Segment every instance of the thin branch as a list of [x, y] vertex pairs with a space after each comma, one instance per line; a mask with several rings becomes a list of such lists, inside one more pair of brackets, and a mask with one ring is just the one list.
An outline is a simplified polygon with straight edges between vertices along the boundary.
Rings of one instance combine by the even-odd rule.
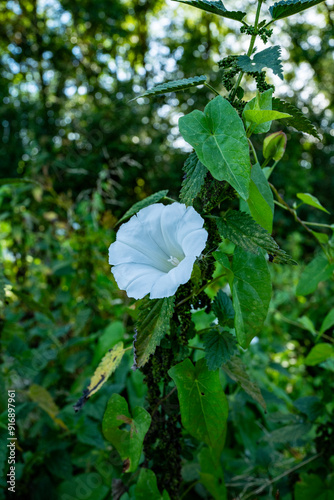
[[158, 401], [151, 414], [151, 418], [153, 419], [153, 417], [159, 406], [166, 400], [176, 391], [177, 387], [175, 386], [166, 396]]

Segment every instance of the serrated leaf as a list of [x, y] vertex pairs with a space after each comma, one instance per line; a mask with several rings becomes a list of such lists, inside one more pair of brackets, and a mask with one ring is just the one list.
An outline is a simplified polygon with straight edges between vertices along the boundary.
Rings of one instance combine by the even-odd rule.
[[199, 9], [219, 15], [223, 17], [239, 21], [241, 21], [246, 14], [245, 12], [237, 11], [228, 11], [221, 0], [187, 0], [189, 1], [181, 0], [175, 0], [184, 4], [199, 8]]
[[136, 352], [136, 363], [137, 367], [142, 367], [148, 360], [150, 355], [154, 353], [156, 348], [164, 336], [168, 334], [170, 330], [170, 319], [173, 313], [175, 297], [167, 297], [167, 298], [151, 300], [147, 299], [144, 299], [140, 307], [137, 322], [137, 333], [134, 345]]
[[263, 255], [254, 255], [251, 253], [247, 253], [239, 247], [236, 247], [233, 258], [232, 269], [234, 276], [233, 280], [230, 284], [232, 291], [233, 304], [235, 312], [235, 327], [237, 339], [239, 343], [243, 348], [247, 348], [254, 337], [261, 331], [264, 322], [266, 318], [271, 297], [271, 279], [267, 263]]
[[144, 97], [149, 97], [153, 96], [166, 94], [166, 93], [182, 91], [195, 86], [203, 85], [208, 77], [203, 75], [199, 76], [177, 80], [175, 81], [165, 82], [147, 90], [146, 92], [136, 97], [128, 102]]
[[241, 211], [229, 211], [225, 216], [218, 219], [216, 221], [219, 233], [222, 237], [228, 239], [245, 250], [257, 254], [259, 253], [259, 248], [263, 248], [266, 252], [274, 257], [273, 261], [277, 263], [295, 265], [297, 264], [287, 253], [280, 249], [278, 245], [268, 232], [258, 224], [254, 220], [249, 214]]
[[130, 217], [135, 214], [140, 210], [155, 203], [157, 203], [162, 199], [168, 194], [168, 190], [162, 190], [149, 196], [143, 200], [140, 201], [136, 203], [121, 217], [117, 223], [117, 225], [122, 223]]
[[[102, 426], [102, 430], [105, 437], [117, 450], [123, 461], [123, 472], [133, 472], [137, 469], [141, 455], [145, 436], [150, 426], [151, 420], [151, 416], [144, 408], [136, 407], [133, 411], [133, 417], [130, 415], [127, 402], [123, 397], [118, 394], [114, 393], [109, 400], [107, 406], [103, 419]], [[130, 430], [124, 430], [119, 428], [124, 424], [130, 426]]]
[[296, 295], [300, 295], [304, 296], [314, 292], [320, 282], [329, 279], [333, 274], [334, 268], [334, 264], [330, 264], [324, 254], [319, 254], [306, 266], [301, 276], [296, 289]]
[[[258, 92], [254, 98], [247, 102], [244, 108], [243, 113], [247, 110], [272, 110], [272, 97], [273, 89], [269, 89], [262, 93]], [[262, 133], [266, 133], [270, 130], [271, 122], [268, 122], [257, 126], [252, 132], [256, 134]], [[243, 114], [243, 118], [245, 122], [245, 127], [247, 131], [251, 125], [251, 123], [246, 121]]]
[[225, 431], [228, 409], [227, 401], [219, 379], [219, 371], [210, 372], [206, 365], [205, 359], [201, 359], [196, 363], [195, 367], [188, 357], [187, 359], [171, 368], [168, 373], [174, 381], [177, 387], [180, 406], [182, 423], [185, 429], [195, 438], [208, 444], [216, 455], [220, 454], [224, 444]]
[[308, 193], [297, 193], [297, 197], [301, 200], [306, 204], [314, 207], [327, 213], [328, 214], [330, 214], [330, 212], [322, 206], [318, 199], [314, 196]]
[[305, 115], [297, 108], [291, 104], [277, 98], [273, 98], [272, 103], [273, 109], [279, 111], [289, 113], [293, 117], [286, 120], [286, 124], [293, 127], [297, 130], [311, 135], [319, 139], [320, 139], [315, 127]]
[[273, 19], [276, 20], [284, 18], [300, 12], [316, 5], [322, 2], [324, 0], [284, 0], [277, 2], [268, 9]]
[[212, 309], [218, 320], [219, 324], [224, 325], [226, 321], [230, 319], [234, 319], [235, 314], [232, 302], [228, 295], [221, 290], [219, 290], [213, 302]]
[[246, 368], [239, 357], [235, 355], [235, 356], [222, 367], [223, 369], [231, 379], [239, 383], [244, 391], [249, 395], [265, 409], [266, 409], [266, 404], [264, 400], [260, 389], [256, 383], [252, 381], [247, 373]]
[[257, 163], [252, 167], [251, 174], [251, 179], [249, 191], [249, 196], [247, 203], [251, 214], [257, 223], [270, 233], [272, 232], [274, 209], [274, 202], [273, 195], [268, 182], [259, 164]]
[[314, 366], [334, 357], [334, 346], [328, 343], [319, 343], [314, 346], [308, 354], [305, 360], [305, 364], [309, 366]]
[[96, 393], [104, 384], [119, 365], [125, 352], [123, 346], [123, 342], [118, 342], [113, 348], [108, 351], [102, 359], [94, 373], [91, 379], [89, 386], [84, 390], [83, 395], [77, 402], [74, 406], [75, 412], [79, 411], [82, 407], [92, 395]]
[[199, 159], [208, 169], [214, 178], [221, 181], [225, 180], [235, 189], [244, 200], [248, 198], [250, 175], [250, 160], [248, 143], [244, 127], [241, 119], [236, 111], [227, 100], [219, 96], [209, 102], [204, 111], [195, 110], [179, 119], [179, 125], [180, 133], [187, 142], [193, 146]]
[[180, 200], [188, 206], [192, 205], [194, 200], [199, 193], [204, 183], [208, 170], [199, 160], [195, 152], [190, 154], [185, 163], [183, 169], [185, 173], [180, 193]]
[[204, 335], [203, 342], [205, 350], [205, 357], [209, 371], [214, 371], [221, 367], [225, 363], [232, 357], [236, 350], [237, 343], [235, 337], [230, 333], [231, 329], [224, 327], [225, 328], [214, 329]]
[[247, 72], [262, 72], [263, 68], [269, 68], [273, 70], [273, 72], [283, 80], [283, 72], [281, 60], [280, 58], [281, 54], [281, 47], [276, 45], [267, 48], [262, 51], [255, 54], [252, 59], [247, 55], [243, 55], [239, 56], [237, 60], [238, 66], [242, 71]]

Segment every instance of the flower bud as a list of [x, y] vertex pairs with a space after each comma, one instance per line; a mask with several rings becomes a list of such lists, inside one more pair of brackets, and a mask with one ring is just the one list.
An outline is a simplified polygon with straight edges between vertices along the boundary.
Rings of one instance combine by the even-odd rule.
[[281, 131], [272, 134], [266, 137], [263, 144], [263, 155], [265, 159], [273, 159], [278, 162], [283, 156], [286, 148], [287, 137], [285, 133]]

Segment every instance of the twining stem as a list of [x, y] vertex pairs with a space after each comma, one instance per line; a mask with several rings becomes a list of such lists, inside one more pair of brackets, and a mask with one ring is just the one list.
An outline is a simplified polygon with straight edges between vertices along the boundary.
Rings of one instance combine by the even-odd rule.
[[[247, 56], [251, 56], [254, 46], [257, 35], [257, 30], [260, 13], [261, 8], [263, 0], [258, 0], [258, 2], [255, 20], [254, 27], [254, 32], [252, 36], [251, 37], [250, 44], [247, 52]], [[233, 102], [238, 88], [241, 82], [244, 73], [245, 72], [241, 71], [234, 87], [231, 92], [230, 96], [231, 102]]]
[[313, 226], [328, 228], [333, 229], [333, 225], [324, 224], [322, 223], [317, 223], [313, 222], [301, 221], [308, 225]]
[[251, 148], [254, 158], [256, 163], [258, 163], [258, 160], [256, 152], [254, 147], [250, 139], [248, 137], [248, 142]]

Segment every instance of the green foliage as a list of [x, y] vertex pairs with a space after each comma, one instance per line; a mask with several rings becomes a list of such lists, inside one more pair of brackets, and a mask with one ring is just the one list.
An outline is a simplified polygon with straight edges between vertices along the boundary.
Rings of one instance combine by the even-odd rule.
[[219, 379], [219, 375], [218, 371], [211, 372], [207, 367], [204, 359], [199, 360], [195, 367], [190, 360], [186, 359], [169, 370], [169, 374], [174, 381], [177, 387], [181, 413], [182, 423], [185, 429], [193, 436], [199, 440], [208, 444], [215, 455], [220, 453], [223, 447], [228, 408], [227, 401]]
[[[258, 92], [256, 96], [246, 103], [243, 112], [243, 117], [247, 131], [251, 127], [251, 123], [248, 123], [244, 116], [244, 113], [249, 110], [272, 110], [272, 97], [273, 89], [269, 89], [264, 92], [260, 93]], [[252, 133], [258, 134], [259, 133], [266, 133], [270, 130], [271, 122], [269, 122], [260, 125], [252, 129]]]
[[238, 342], [243, 348], [247, 348], [252, 340], [262, 328], [267, 315], [271, 296], [271, 279], [267, 263], [263, 255], [254, 255], [245, 251], [241, 248], [237, 247], [234, 254], [232, 268], [234, 276], [231, 284], [233, 301], [235, 312], [235, 329]]
[[282, 264], [296, 264], [287, 253], [280, 249], [275, 241], [265, 229], [255, 222], [253, 218], [246, 213], [241, 211], [230, 211], [223, 217], [222, 217], [216, 221], [219, 233], [224, 238], [228, 239], [245, 250], [257, 254], [259, 253], [259, 248], [261, 248], [274, 257], [274, 262]]
[[207, 173], [207, 169], [199, 160], [195, 152], [194, 152], [189, 155], [186, 161], [183, 168], [185, 175], [182, 185], [180, 193], [180, 200], [188, 206], [193, 204], [193, 201], [199, 193], [204, 183]]
[[321, 326], [320, 331], [321, 334], [328, 330], [330, 328], [334, 325], [334, 309], [331, 309], [324, 319]]
[[245, 12], [237, 11], [228, 11], [221, 0], [175, 0], [184, 4], [193, 6], [208, 12], [214, 13], [219, 15], [223, 17], [239, 21], [241, 21], [246, 14]]
[[334, 349], [333, 345], [326, 343], [319, 343], [314, 346], [308, 354], [305, 360], [305, 364], [309, 366], [314, 366], [324, 362], [328, 360], [329, 359], [334, 357]]
[[149, 97], [158, 95], [162, 95], [167, 93], [180, 91], [188, 89], [195, 86], [203, 85], [206, 81], [207, 77], [205, 75], [173, 81], [160, 84], [148, 90], [144, 93], [132, 100], [138, 99], [144, 97]]
[[273, 19], [276, 20], [284, 18], [300, 12], [316, 5], [322, 2], [323, 0], [283, 0], [277, 2], [268, 9]]
[[304, 472], [301, 475], [301, 480], [296, 483], [294, 492], [295, 494], [295, 500], [312, 500], [316, 498], [320, 500], [334, 500], [334, 475], [332, 474], [327, 477], [325, 481], [321, 480], [316, 474], [308, 474]]
[[307, 295], [314, 292], [320, 282], [326, 280], [332, 276], [334, 269], [334, 264], [330, 264], [324, 254], [319, 254], [306, 266], [303, 272], [297, 285], [296, 292], [297, 295]]
[[221, 367], [225, 363], [232, 357], [236, 349], [237, 344], [235, 338], [232, 334], [233, 330], [226, 327], [223, 328], [213, 329], [209, 332], [205, 334], [203, 342], [205, 350], [205, 357], [209, 371], [214, 371]]
[[273, 110], [268, 110], [255, 109], [251, 110], [244, 110], [243, 115], [246, 121], [252, 123], [251, 127], [255, 125], [255, 127], [274, 120], [278, 120], [291, 117], [291, 115]]
[[235, 356], [223, 366], [223, 369], [228, 376], [233, 380], [240, 384], [243, 390], [248, 394], [266, 410], [266, 404], [264, 400], [260, 389], [257, 384], [253, 381], [251, 381], [245, 367], [242, 362], [239, 356]]
[[273, 70], [273, 72], [283, 80], [283, 72], [281, 60], [280, 58], [281, 54], [281, 47], [276, 45], [267, 48], [262, 51], [255, 54], [252, 59], [247, 55], [242, 55], [238, 57], [237, 61], [240, 69], [245, 72], [262, 72], [263, 68], [269, 68]]
[[220, 180], [225, 180], [234, 187], [243, 199], [248, 199], [248, 189], [250, 173], [250, 164], [248, 146], [246, 135], [242, 122], [235, 110], [228, 101], [219, 96], [208, 103], [203, 113], [198, 110], [192, 111], [191, 113], [180, 118], [179, 123], [180, 133], [187, 142], [193, 146], [199, 159], [208, 169], [215, 179]]
[[220, 325], [222, 326], [229, 320], [234, 318], [235, 314], [232, 302], [226, 293], [221, 290], [219, 290], [214, 300], [212, 305], [212, 309], [216, 316]]
[[306, 204], [312, 206], [329, 214], [330, 212], [324, 208], [316, 197], [308, 193], [297, 193], [296, 196]]
[[164, 336], [168, 334], [170, 330], [170, 319], [173, 313], [175, 297], [167, 297], [169, 298], [150, 300], [145, 298], [140, 306], [137, 321], [137, 332], [134, 344], [136, 350], [135, 363], [137, 367], [144, 366], [149, 359], [150, 355], [154, 353], [156, 348]]
[[[128, 405], [125, 399], [118, 394], [113, 394], [109, 400], [103, 419], [102, 426], [103, 433], [106, 438], [117, 450], [123, 462], [123, 472], [132, 472], [137, 469], [142, 451], [143, 443], [146, 434], [150, 426], [151, 418], [147, 411], [140, 407], [136, 407], [133, 411], [133, 417], [129, 414]], [[130, 430], [124, 430], [120, 428], [123, 426], [128, 426]]]
[[252, 167], [251, 174], [251, 179], [249, 191], [249, 196], [247, 203], [251, 214], [255, 221], [263, 227], [268, 233], [272, 232], [274, 209], [274, 204], [273, 195], [266, 178], [259, 164], [257, 163]]
[[118, 224], [122, 223], [130, 217], [134, 215], [140, 210], [146, 207], [158, 202], [164, 198], [168, 193], [168, 190], [163, 190], [149, 196], [143, 200], [140, 201], [136, 203], [119, 219]]
[[165, 489], [162, 496], [160, 493], [157, 484], [157, 480], [154, 472], [150, 470], [145, 468], [141, 468], [140, 471], [138, 481], [136, 485], [135, 492], [135, 498], [139, 500], [148, 500], [148, 498], [154, 500], [166, 500], [171, 499]]
[[223, 471], [219, 464], [213, 458], [211, 452], [209, 448], [205, 447], [200, 451], [199, 458], [201, 470], [200, 471], [200, 481], [206, 488], [215, 500], [227, 500], [227, 492], [225, 484]]
[[273, 98], [272, 103], [273, 109], [281, 112], [290, 114], [293, 118], [288, 118], [285, 123], [293, 127], [297, 130], [311, 135], [319, 139], [320, 139], [319, 135], [316, 130], [314, 126], [310, 121], [298, 108], [291, 104], [278, 98]]

